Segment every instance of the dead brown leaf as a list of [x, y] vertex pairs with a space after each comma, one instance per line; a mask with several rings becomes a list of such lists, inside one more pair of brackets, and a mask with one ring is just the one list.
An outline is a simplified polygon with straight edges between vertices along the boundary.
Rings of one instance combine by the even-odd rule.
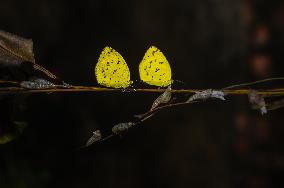
[[34, 69], [41, 72], [50, 78], [54, 79], [58, 79], [56, 76], [45, 68], [35, 62], [35, 60], [33, 50], [33, 43], [31, 39], [26, 39], [22, 37], [13, 34], [0, 30], [0, 64], [4, 65], [5, 66], [18, 66], [22, 64], [23, 63], [31, 63], [33, 68]]

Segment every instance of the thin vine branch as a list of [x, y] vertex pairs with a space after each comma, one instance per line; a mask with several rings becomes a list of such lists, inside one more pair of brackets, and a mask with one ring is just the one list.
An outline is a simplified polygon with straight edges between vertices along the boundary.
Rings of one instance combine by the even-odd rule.
[[[119, 89], [109, 88], [97, 87], [77, 86], [73, 86], [66, 88], [62, 88], [62, 86], [57, 86], [52, 88], [36, 89], [28, 89], [20, 87], [11, 87], [1, 88], [0, 90], [0, 94], [16, 94], [23, 93], [21, 94], [32, 93], [56, 93], [77, 92], [132, 92], [132, 93], [136, 92], [157, 93], [162, 93], [166, 90], [164, 89], [151, 89], [147, 88], [131, 89]], [[284, 95], [284, 88], [274, 88], [276, 89], [271, 89], [257, 90], [257, 94], [270, 96], [277, 95]], [[250, 89], [226, 89], [222, 91], [226, 94], [235, 95], [247, 95], [250, 91]], [[173, 93], [194, 93], [204, 91], [207, 89], [181, 89], [177, 90], [173, 89], [170, 91]]]
[[[150, 89], [146, 88], [132, 89], [126, 89], [128, 90], [120, 89], [107, 88], [97, 87], [75, 86], [71, 86], [73, 87], [65, 88], [60, 88], [52, 87], [54, 88], [34, 89], [28, 89], [20, 87], [13, 87], [1, 88], [0, 90], [0, 94], [11, 94], [20, 93], [24, 94], [29, 93], [55, 93], [76, 92], [138, 92], [157, 93], [161, 93], [165, 91], [165, 89]], [[257, 94], [264, 95], [284, 95], [284, 88], [277, 88], [275, 89], [259, 90], [258, 89]], [[249, 93], [251, 89], [227, 89], [222, 91], [226, 94], [237, 95], [245, 95]], [[207, 89], [184, 89], [176, 90], [174, 89], [170, 91], [173, 93], [193, 93], [200, 92], [205, 90]]]
[[[56, 85], [52, 87], [47, 88], [31, 89], [24, 88], [20, 86], [20, 82], [3, 80], [0, 80], [0, 84], [11, 84], [16, 85], [12, 87], [8, 87], [0, 88], [0, 94], [10, 94], [23, 93], [21, 94], [30, 93], [54, 93], [77, 92], [135, 92], [158, 93], [162, 93], [167, 89], [163, 89], [159, 88], [157, 89], [143, 88], [134, 88], [120, 89], [100, 87], [86, 86], [68, 86], [68, 87], [61, 85]], [[280, 80], [284, 80], [284, 77], [279, 77], [275, 78], [270, 78], [253, 82], [244, 83], [232, 85], [221, 89], [225, 94], [236, 95], [246, 95], [250, 92], [250, 88], [240, 89], [233, 89], [235, 88], [247, 86], [252, 86], [260, 83], [264, 83], [272, 81]], [[280, 96], [284, 95], [284, 88], [274, 88], [272, 89], [257, 89], [257, 94], [268, 96]], [[174, 93], [192, 93], [201, 92], [207, 89], [172, 89], [171, 92]]]
[[268, 82], [273, 81], [280, 80], [284, 80], [284, 77], [276, 77], [274, 78], [269, 78], [261, 80], [256, 81], [254, 82], [250, 82], [238, 84], [231, 85], [224, 88], [222, 90], [235, 88], [245, 86], [257, 85], [256, 84]]
[[[194, 103], [201, 102], [199, 101], [192, 101], [190, 102], [183, 102], [168, 104], [158, 107], [152, 110], [150, 110], [143, 114], [135, 115], [140, 117], [138, 119], [138, 120], [134, 122], [133, 121], [134, 125], [133, 127], [137, 127], [137, 125], [138, 125], [152, 117], [157, 113], [162, 110], [168, 108], [170, 108], [183, 105]], [[105, 141], [113, 137], [114, 136], [116, 136], [116, 134], [111, 134], [107, 136], [100, 140], [101, 142], [104, 141]]]
[[[167, 90], [163, 88], [152, 89], [148, 88], [133, 88], [121, 89], [100, 87], [86, 86], [80, 86], [58, 85], [53, 85], [47, 88], [40, 88], [32, 89], [21, 86], [21, 82], [4, 80], [0, 80], [0, 84], [6, 84], [13, 85], [10, 87], [4, 87], [0, 88], [0, 94], [10, 94], [45, 93], [52, 94], [50, 93], [85, 92], [129, 92], [134, 93], [138, 92], [151, 93], [162, 93]], [[231, 85], [220, 90], [226, 95], [247, 95], [251, 92], [251, 88], [247, 86], [253, 86], [257, 84], [269, 82], [279, 80], [284, 80], [284, 77], [280, 77], [276, 78], [270, 78], [253, 82], [244, 83]], [[196, 101], [190, 101], [171, 103], [166, 104], [157, 107], [144, 113], [145, 114], [136, 115], [136, 120], [132, 122], [134, 124], [131, 128], [136, 126], [147, 120], [152, 117], [159, 112], [165, 109], [172, 108], [178, 106], [190, 104], [204, 101], [202, 100], [198, 100]], [[274, 88], [270, 89], [256, 89], [255, 93], [264, 97], [284, 96], [284, 88]], [[191, 93], [193, 94], [207, 90], [208, 89], [171, 89], [171, 93], [189, 94]], [[118, 134], [111, 133], [111, 134], [104, 137], [99, 141], [104, 141]], [[270, 108], [278, 107], [283, 105], [281, 100], [280, 102], [273, 104]], [[245, 88], [239, 88], [241, 87], [247, 87]], [[84, 148], [84, 146], [80, 148]]]

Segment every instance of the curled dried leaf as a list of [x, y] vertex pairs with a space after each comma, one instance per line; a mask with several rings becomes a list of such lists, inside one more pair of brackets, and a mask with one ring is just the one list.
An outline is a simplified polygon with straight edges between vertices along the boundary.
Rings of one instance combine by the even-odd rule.
[[191, 102], [197, 100], [206, 100], [210, 98], [216, 98], [221, 100], [225, 100], [224, 96], [225, 96], [224, 92], [222, 91], [210, 89], [205, 90], [200, 92], [197, 92], [188, 99], [187, 102]]
[[100, 140], [101, 140], [102, 136], [100, 130], [97, 130], [93, 132], [93, 136], [92, 137], [87, 140], [89, 141], [87, 141], [85, 146], [87, 147], [91, 145]]
[[56, 85], [51, 82], [44, 79], [35, 79], [31, 81], [23, 81], [20, 83], [21, 87], [29, 89], [42, 89], [56, 87], [54, 86]]
[[72, 87], [72, 85], [67, 83], [63, 81], [62, 83], [62, 87], [68, 88]]
[[121, 134], [121, 133], [126, 131], [130, 128], [136, 124], [132, 122], [127, 122], [125, 123], [120, 123], [114, 126], [113, 125], [112, 132], [115, 134]]
[[254, 106], [256, 107], [256, 109], [260, 110], [260, 111], [262, 115], [267, 113], [267, 110], [265, 101], [263, 97], [256, 92], [258, 91], [252, 90], [251, 89], [248, 95], [249, 102]]
[[165, 90], [165, 92], [160, 95], [153, 103], [151, 109], [151, 111], [158, 107], [159, 105], [168, 103], [171, 99], [172, 94], [171, 93], [171, 86], [167, 86], [169, 87]]

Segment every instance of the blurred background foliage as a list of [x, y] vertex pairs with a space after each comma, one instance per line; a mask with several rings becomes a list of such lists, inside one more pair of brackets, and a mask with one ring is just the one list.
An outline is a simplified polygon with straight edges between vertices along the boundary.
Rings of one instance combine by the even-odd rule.
[[[128, 132], [122, 139], [118, 137], [77, 152], [72, 151], [86, 142], [94, 129], [101, 129], [103, 133], [108, 133], [113, 125], [120, 122], [131, 120], [133, 115], [146, 111], [157, 96], [156, 94], [120, 93], [81, 93], [77, 94], [54, 94], [50, 95], [36, 94], [25, 99], [26, 107], [11, 108], [12, 97], [1, 98], [0, 134], [11, 128], [14, 120], [27, 122], [27, 127], [17, 139], [0, 147], [0, 188], [79, 187], [203, 187], [283, 187], [282, 177], [284, 169], [282, 110], [274, 111], [264, 116], [249, 109], [246, 97], [231, 97], [224, 103], [214, 101], [166, 110], [143, 124], [143, 126]], [[102, 0], [68, 1], [30, 0], [25, 1], [13, 0], [0, 0], [0, 21], [1, 29], [24, 37], [33, 39], [36, 61], [62, 78], [68, 83], [76, 85], [95, 85], [94, 67], [100, 52], [105, 45], [110, 45], [122, 54], [130, 67], [132, 79], [138, 79], [138, 65], [149, 45], [156, 45], [164, 52], [171, 64], [174, 78], [186, 82], [185, 88], [217, 88], [241, 82], [283, 75], [284, 15], [284, 2], [279, 0], [272, 1], [258, 0], [164, 0], [146, 1], [142, 0], [106, 1]]]

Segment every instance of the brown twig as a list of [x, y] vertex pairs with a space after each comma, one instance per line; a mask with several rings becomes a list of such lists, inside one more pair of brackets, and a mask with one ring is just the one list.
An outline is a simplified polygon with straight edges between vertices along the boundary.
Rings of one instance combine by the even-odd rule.
[[[165, 89], [157, 89], [141, 88], [133, 89], [135, 88], [125, 89], [106, 88], [102, 87], [74, 86], [64, 87], [61, 85], [56, 85], [56, 86], [48, 88], [34, 89], [29, 89], [21, 87], [8, 87], [0, 88], [0, 94], [16, 94], [37, 93], [56, 93], [77, 92], [134, 92], [157, 93], [161, 93], [165, 91]], [[257, 90], [257, 94], [270, 96], [277, 95], [284, 95], [284, 88], [274, 88], [276, 89]], [[247, 95], [250, 91], [250, 89], [226, 89], [222, 91], [225, 92], [223, 93], [230, 95]], [[177, 90], [173, 89], [170, 91], [173, 93], [194, 93], [206, 90], [207, 89], [181, 89]], [[18, 82], [6, 81], [0, 81], [0, 83], [11, 83], [15, 84]]]
[[[0, 83], [9, 84], [13, 84], [13, 87], [6, 87], [0, 88], [0, 94], [25, 94], [30, 93], [28, 94], [37, 93], [62, 93], [73, 92], [71, 93], [78, 92], [130, 92], [134, 93], [138, 92], [149, 93], [162, 93], [166, 91], [166, 89], [156, 88], [158, 89], [140, 88], [132, 88], [122, 89], [110, 88], [87, 86], [70, 86], [56, 85], [48, 88], [30, 89], [21, 87], [20, 82], [3, 80], [0, 80]], [[235, 89], [235, 88], [251, 86], [256, 84], [263, 83], [275, 80], [283, 80], [283, 78], [272, 78], [258, 81], [234, 85], [223, 88], [222, 91], [227, 95], [247, 95], [251, 92], [251, 88], [239, 89]], [[146, 113], [139, 115], [139, 119], [133, 123], [136, 125], [140, 124], [143, 122], [152, 117], [161, 110], [178, 106], [190, 104], [202, 101], [192, 101], [190, 102], [180, 102], [167, 104], [148, 111]], [[260, 89], [256, 90], [256, 94], [258, 94], [267, 97], [280, 96], [284, 96], [284, 88], [274, 88], [272, 89]], [[190, 93], [194, 94], [197, 92], [202, 92], [208, 89], [172, 89], [170, 93], [190, 94]], [[116, 135], [114, 134], [110, 134], [102, 139], [101, 141], [104, 141]]]

